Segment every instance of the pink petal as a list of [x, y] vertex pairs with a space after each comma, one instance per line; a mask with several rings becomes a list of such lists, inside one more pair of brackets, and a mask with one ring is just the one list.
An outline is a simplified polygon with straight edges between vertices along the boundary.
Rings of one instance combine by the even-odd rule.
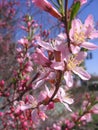
[[78, 61], [81, 61], [85, 59], [87, 55], [87, 52], [84, 52], [82, 51], [77, 54], [75, 59]]
[[94, 30], [95, 31], [91, 32], [90, 36], [89, 36], [91, 39], [98, 38], [98, 31]]
[[47, 0], [32, 0], [33, 3], [38, 7], [43, 10], [48, 12], [49, 13], [53, 16], [61, 20], [62, 19], [62, 15], [50, 4]]
[[49, 60], [45, 55], [43, 51], [42, 53], [42, 50], [38, 48], [37, 48], [35, 53], [32, 54], [32, 58], [34, 61], [35, 62], [38, 64], [40, 64], [44, 66], [47, 66], [50, 61]]
[[66, 71], [64, 74], [64, 78], [66, 82], [66, 84], [68, 87], [72, 87], [73, 83], [73, 79], [72, 75], [70, 71]]
[[80, 0], [81, 5], [85, 4], [86, 2], [87, 4], [87, 0]]
[[48, 50], [53, 51], [53, 49], [51, 45], [47, 42], [41, 41], [43, 40], [38, 40], [37, 43], [39, 45], [45, 49]]
[[35, 89], [40, 87], [44, 84], [45, 80], [44, 79], [42, 80], [37, 81], [36, 85], [33, 87]]
[[94, 20], [92, 15], [89, 15], [86, 19], [84, 24], [86, 27], [91, 26], [93, 29], [94, 27]]
[[66, 41], [64, 40], [68, 37], [66, 37], [66, 33], [61, 33], [57, 36], [56, 40], [62, 41]]
[[71, 44], [70, 48], [71, 46], [71, 50], [73, 54], [77, 54], [80, 50], [80, 47], [79, 46], [75, 46]]
[[32, 119], [35, 124], [39, 122], [38, 121], [39, 117], [36, 109], [31, 112], [31, 117]]
[[91, 75], [85, 71], [82, 67], [76, 67], [73, 71], [74, 73], [78, 75], [81, 79], [85, 80], [89, 80], [91, 77]]
[[66, 97], [64, 101], [65, 102], [68, 104], [70, 104], [74, 103], [74, 100], [72, 98]]
[[88, 42], [83, 42], [81, 45], [82, 47], [90, 50], [94, 50], [98, 48], [98, 46], [92, 43]]
[[81, 30], [82, 25], [83, 26], [82, 22], [78, 19], [74, 19], [72, 22], [72, 24], [69, 34], [71, 41], [74, 42], [74, 36], [76, 29], [79, 34]]
[[81, 6], [86, 3], [87, 3], [87, 0], [75, 0], [75, 2], [80, 1]]
[[98, 104], [95, 104], [92, 109], [92, 111], [94, 114], [98, 114]]
[[62, 62], [53, 62], [51, 65], [51, 67], [57, 70], [62, 70], [63, 72], [64, 68], [64, 63]]
[[33, 107], [32, 106], [31, 104], [26, 104], [21, 106], [20, 105], [20, 110], [24, 111]]
[[32, 95], [28, 95], [28, 100], [30, 104], [33, 104], [31, 103], [35, 101], [35, 99]]
[[[83, 25], [80, 19], [75, 19], [74, 21], [74, 25], [72, 26], [76, 26], [73, 28], [77, 29], [77, 32], [81, 32], [81, 27], [83, 27]], [[75, 29], [75, 31], [76, 31], [76, 30]]]

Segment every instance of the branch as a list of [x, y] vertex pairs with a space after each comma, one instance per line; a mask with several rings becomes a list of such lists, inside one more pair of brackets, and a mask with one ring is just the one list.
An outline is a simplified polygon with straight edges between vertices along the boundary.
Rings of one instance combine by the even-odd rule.
[[69, 51], [71, 52], [70, 43], [69, 33], [68, 24], [68, 0], [66, 0], [65, 3], [65, 19], [64, 19], [66, 31], [67, 38]]
[[58, 72], [57, 70], [57, 76], [55, 86], [56, 86], [55, 90], [53, 94], [50, 98], [48, 102], [48, 103], [51, 102], [57, 93], [59, 89], [61, 81], [62, 73], [63, 72], [59, 70]]

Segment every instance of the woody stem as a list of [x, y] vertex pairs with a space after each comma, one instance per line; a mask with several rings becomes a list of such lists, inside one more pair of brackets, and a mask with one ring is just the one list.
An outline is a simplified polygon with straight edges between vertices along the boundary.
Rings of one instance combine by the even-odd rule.
[[48, 102], [48, 103], [51, 102], [57, 93], [59, 89], [61, 80], [62, 75], [62, 71], [58, 70], [57, 73], [56, 77], [56, 81], [55, 85], [56, 87], [54, 92], [50, 98]]

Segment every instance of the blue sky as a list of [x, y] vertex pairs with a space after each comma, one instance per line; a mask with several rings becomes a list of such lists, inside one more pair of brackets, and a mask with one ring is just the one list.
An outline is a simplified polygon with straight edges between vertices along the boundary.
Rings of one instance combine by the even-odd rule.
[[[83, 8], [85, 8], [80, 12], [79, 17], [84, 20], [85, 20], [88, 15], [91, 14], [95, 17], [94, 18], [95, 22], [98, 22], [98, 0], [92, 0], [91, 4], [88, 6], [85, 5]], [[86, 67], [88, 72], [95, 75], [96, 73], [98, 76], [98, 49], [93, 51], [92, 50], [92, 54], [93, 58], [85, 61]], [[97, 46], [98, 44], [98, 39], [97, 39], [93, 41]], [[89, 2], [90, 0], [87, 1]]]

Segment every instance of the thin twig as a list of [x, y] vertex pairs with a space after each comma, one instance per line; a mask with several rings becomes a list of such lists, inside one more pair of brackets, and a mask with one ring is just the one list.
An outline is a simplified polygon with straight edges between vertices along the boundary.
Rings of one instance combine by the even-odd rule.
[[68, 24], [68, 0], [66, 0], [65, 3], [65, 20], [64, 18], [65, 24], [66, 32], [68, 44], [69, 51], [71, 52], [70, 43], [69, 33]]

